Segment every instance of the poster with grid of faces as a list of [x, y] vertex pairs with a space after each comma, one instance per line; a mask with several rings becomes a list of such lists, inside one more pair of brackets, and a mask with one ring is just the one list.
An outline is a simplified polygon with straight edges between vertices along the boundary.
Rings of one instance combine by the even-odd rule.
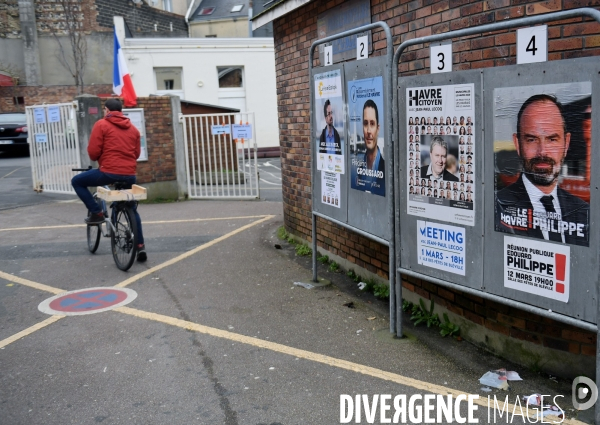
[[407, 214], [453, 223], [473, 226], [475, 219], [475, 198], [476, 194], [475, 169], [475, 157], [476, 131], [474, 95], [474, 84], [452, 85], [406, 88], [406, 97], [407, 125], [405, 129], [407, 160], [406, 174]]

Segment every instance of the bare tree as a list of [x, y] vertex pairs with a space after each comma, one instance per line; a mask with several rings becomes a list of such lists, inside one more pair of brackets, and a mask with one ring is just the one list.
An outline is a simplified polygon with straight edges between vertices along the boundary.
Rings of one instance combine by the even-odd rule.
[[82, 8], [82, 0], [56, 0], [56, 4], [62, 9], [62, 21], [59, 27], [60, 32], [67, 36], [70, 46], [70, 51], [65, 51], [56, 27], [52, 29], [52, 33], [57, 41], [59, 48], [58, 60], [68, 71], [74, 79], [78, 94], [82, 94], [83, 90], [84, 82], [83, 78], [87, 60], [87, 40], [84, 27], [85, 17]]
[[0, 61], [0, 72], [12, 78], [13, 82], [15, 86], [22, 82], [23, 82], [24, 71], [16, 66], [12, 64]]

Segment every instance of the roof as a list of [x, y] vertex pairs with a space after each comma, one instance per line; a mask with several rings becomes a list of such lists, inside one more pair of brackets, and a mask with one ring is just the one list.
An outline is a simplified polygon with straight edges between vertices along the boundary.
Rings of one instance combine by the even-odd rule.
[[[189, 21], [203, 21], [218, 20], [240, 18], [248, 18], [248, 0], [203, 0], [192, 14]], [[236, 6], [243, 6], [239, 11], [232, 12]]]
[[264, 10], [255, 14], [252, 18], [252, 29], [254, 30], [274, 21], [274, 20], [291, 12], [294, 10], [299, 8], [312, 1], [313, 0], [271, 0], [264, 3]]
[[236, 113], [240, 112], [240, 109], [225, 107], [226, 106], [208, 104], [191, 101], [182, 99], [180, 99], [180, 102], [183, 103], [190, 105], [194, 105], [201, 106], [209, 107], [221, 109], [224, 111], [232, 112]]

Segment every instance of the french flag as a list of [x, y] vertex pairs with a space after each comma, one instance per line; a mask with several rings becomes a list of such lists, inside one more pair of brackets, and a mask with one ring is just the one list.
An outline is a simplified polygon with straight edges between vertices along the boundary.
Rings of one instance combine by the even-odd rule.
[[114, 36], [114, 59], [113, 82], [113, 92], [123, 98], [124, 106], [129, 107], [137, 106], [137, 98], [129, 73], [126, 62], [115, 31]]

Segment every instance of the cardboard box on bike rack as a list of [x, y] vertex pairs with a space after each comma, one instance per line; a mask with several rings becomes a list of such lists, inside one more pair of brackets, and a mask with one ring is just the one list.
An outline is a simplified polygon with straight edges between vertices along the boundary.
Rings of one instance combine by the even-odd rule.
[[140, 200], [145, 200], [147, 197], [147, 189], [143, 187], [134, 184], [131, 189], [115, 190], [109, 190], [103, 187], [97, 187], [97, 196], [102, 199], [106, 201], [117, 201]]

